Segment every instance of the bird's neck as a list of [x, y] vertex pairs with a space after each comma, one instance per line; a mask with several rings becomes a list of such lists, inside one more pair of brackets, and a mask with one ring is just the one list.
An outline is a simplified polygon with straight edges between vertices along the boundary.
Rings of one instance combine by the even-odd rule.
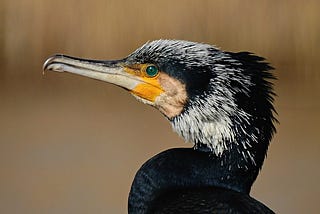
[[[147, 211], [149, 205], [159, 196], [169, 189], [205, 187], [220, 187], [248, 194], [253, 183], [259, 171], [258, 167], [253, 165], [249, 166], [245, 169], [239, 166], [236, 159], [237, 152], [226, 154], [218, 157], [211, 152], [206, 152], [204, 148], [200, 148], [196, 149], [192, 148], [177, 148], [165, 151], [148, 160], [138, 171], [134, 179], [129, 196], [129, 213], [143, 213]], [[230, 154], [234, 158], [229, 158]]]

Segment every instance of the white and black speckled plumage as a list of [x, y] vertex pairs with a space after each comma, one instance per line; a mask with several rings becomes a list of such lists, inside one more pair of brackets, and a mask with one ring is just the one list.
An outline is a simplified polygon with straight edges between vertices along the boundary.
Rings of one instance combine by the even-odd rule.
[[[210, 77], [208, 82], [204, 81], [199, 90], [195, 85], [189, 91], [188, 104], [182, 113], [170, 120], [174, 130], [188, 142], [192, 142], [197, 146], [198, 143], [204, 144], [217, 155], [221, 155], [225, 151], [234, 146], [240, 145], [245, 148], [250, 147], [252, 143], [258, 143], [259, 126], [255, 131], [248, 132], [247, 127], [251, 126], [251, 122], [250, 118], [256, 116], [247, 111], [239, 106], [236, 97], [240, 93], [246, 96], [250, 96], [251, 90], [256, 83], [252, 80], [253, 74], [249, 74], [245, 72], [241, 61], [235, 58], [228, 52], [222, 51], [211, 45], [186, 41], [174, 40], [156, 40], [145, 44], [130, 55], [127, 59], [127, 63], [153, 63], [159, 66], [163, 71], [187, 84], [189, 79], [185, 79], [189, 75], [195, 80]], [[245, 159], [254, 162], [254, 154], [245, 149], [241, 149], [241, 153]], [[195, 94], [191, 93], [198, 90]]]

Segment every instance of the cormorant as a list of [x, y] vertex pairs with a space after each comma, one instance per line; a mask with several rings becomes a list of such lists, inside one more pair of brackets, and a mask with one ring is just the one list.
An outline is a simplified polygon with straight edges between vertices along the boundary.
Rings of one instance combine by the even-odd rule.
[[272, 68], [262, 58], [247, 52], [236, 53], [223, 51], [211, 45], [193, 42], [176, 40], [157, 40], [146, 43], [124, 59], [110, 61], [82, 59], [59, 54], [50, 57], [45, 63], [43, 68], [49, 70], [74, 73], [114, 84], [127, 90], [140, 101], [156, 108], [168, 119], [174, 130], [186, 141], [194, 144], [193, 148], [175, 148], [162, 152], [148, 160], [138, 171], [132, 184], [128, 202], [128, 213], [266, 213], [274, 213], [269, 208], [249, 196], [250, 189], [257, 176], [265, 158], [269, 143], [275, 131], [275, 111], [272, 103], [274, 94], [271, 81], [274, 77], [271, 72]]

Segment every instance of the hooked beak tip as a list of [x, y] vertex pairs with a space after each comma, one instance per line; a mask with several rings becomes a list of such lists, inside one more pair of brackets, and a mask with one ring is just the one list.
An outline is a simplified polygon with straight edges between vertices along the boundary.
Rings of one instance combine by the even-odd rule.
[[52, 56], [47, 59], [44, 63], [42, 67], [43, 75], [45, 71], [48, 70], [52, 70], [59, 71], [59, 69], [54, 67], [53, 64], [56, 59], [60, 58], [60, 59], [64, 57], [62, 54], [56, 54]]

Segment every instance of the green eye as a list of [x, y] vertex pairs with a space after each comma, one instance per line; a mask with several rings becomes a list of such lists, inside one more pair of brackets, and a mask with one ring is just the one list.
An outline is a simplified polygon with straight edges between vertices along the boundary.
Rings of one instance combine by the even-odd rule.
[[159, 72], [158, 68], [154, 65], [150, 65], [148, 66], [147, 67], [145, 71], [146, 73], [149, 77], [155, 77]]

